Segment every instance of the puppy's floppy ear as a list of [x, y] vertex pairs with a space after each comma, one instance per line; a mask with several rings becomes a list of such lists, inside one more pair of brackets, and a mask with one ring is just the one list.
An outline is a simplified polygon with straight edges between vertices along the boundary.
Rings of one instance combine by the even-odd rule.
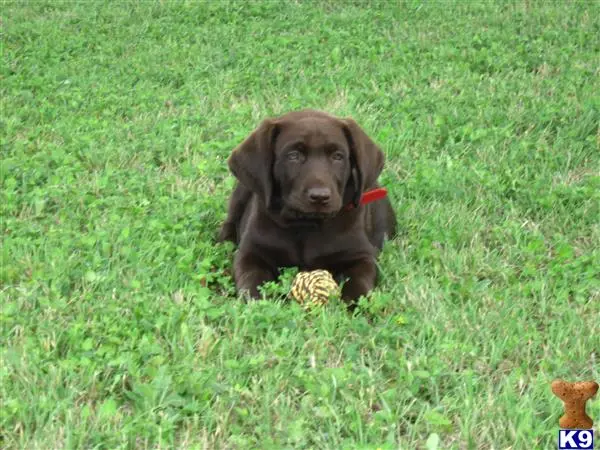
[[273, 182], [272, 169], [274, 158], [274, 144], [278, 129], [277, 124], [272, 119], [265, 119], [257, 129], [253, 132], [237, 147], [233, 151], [228, 160], [228, 165], [231, 171], [240, 182], [253, 192], [259, 195], [267, 207], [270, 207], [273, 194]]
[[355, 193], [355, 206], [357, 206], [363, 191], [375, 186], [378, 178], [383, 168], [385, 158], [383, 153], [379, 148], [353, 119], [348, 118], [341, 121], [344, 123], [343, 129], [350, 146], [351, 154], [351, 162], [353, 166], [353, 173]]

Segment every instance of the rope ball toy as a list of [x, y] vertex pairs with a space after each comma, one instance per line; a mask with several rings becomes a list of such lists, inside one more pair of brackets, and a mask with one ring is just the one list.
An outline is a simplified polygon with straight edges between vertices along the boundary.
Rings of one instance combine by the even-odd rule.
[[290, 295], [299, 303], [307, 309], [316, 306], [321, 306], [326, 304], [331, 296], [340, 294], [340, 289], [330, 272], [323, 270], [317, 270], [308, 272], [299, 272], [293, 280]]

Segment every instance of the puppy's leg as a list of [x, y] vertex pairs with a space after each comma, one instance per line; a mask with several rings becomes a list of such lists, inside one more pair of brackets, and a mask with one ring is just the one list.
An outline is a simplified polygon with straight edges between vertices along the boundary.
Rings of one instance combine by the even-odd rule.
[[227, 217], [220, 230], [218, 238], [218, 242], [230, 241], [236, 244], [238, 243], [240, 238], [238, 230], [245, 211], [251, 199], [252, 192], [242, 184], [238, 182], [230, 198]]
[[260, 298], [258, 287], [266, 281], [271, 281], [275, 279], [275, 275], [269, 266], [265, 264], [263, 260], [259, 258], [254, 254], [237, 252], [234, 261], [234, 274], [236, 286], [238, 293], [244, 293], [255, 299]]
[[377, 270], [375, 262], [372, 257], [367, 257], [358, 261], [342, 272], [348, 279], [342, 289], [342, 299], [347, 302], [355, 302], [361, 295], [365, 295], [373, 289], [375, 285], [377, 274]]

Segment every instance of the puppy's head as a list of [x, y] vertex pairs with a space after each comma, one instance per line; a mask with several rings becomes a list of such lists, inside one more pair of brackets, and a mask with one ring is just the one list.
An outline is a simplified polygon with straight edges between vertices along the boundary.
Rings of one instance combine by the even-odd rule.
[[339, 119], [319, 111], [307, 110], [289, 113], [276, 119], [267, 119], [239, 146], [234, 150], [228, 161], [230, 169], [240, 182], [256, 193], [268, 209], [277, 210], [288, 217], [309, 218], [324, 218], [337, 214], [346, 204], [353, 203], [357, 206], [363, 191], [373, 186], [383, 167], [384, 159], [383, 153], [352, 119]]

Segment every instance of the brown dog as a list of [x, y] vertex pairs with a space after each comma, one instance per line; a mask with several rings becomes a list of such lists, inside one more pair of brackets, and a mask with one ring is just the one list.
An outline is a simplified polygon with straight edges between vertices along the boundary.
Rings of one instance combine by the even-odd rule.
[[237, 290], [259, 297], [258, 286], [277, 277], [279, 267], [297, 267], [301, 270], [327, 269], [339, 280], [346, 279], [341, 296], [346, 300], [354, 300], [370, 291], [376, 283], [376, 258], [383, 245], [384, 239], [395, 234], [396, 218], [388, 197], [365, 205], [359, 204], [364, 191], [378, 187], [377, 179], [384, 165], [384, 154], [352, 119], [339, 119], [321, 111], [305, 110], [290, 113], [275, 119], [267, 119], [233, 152], [228, 161], [229, 167], [238, 180], [229, 204], [228, 216], [220, 231], [219, 240], [231, 240], [239, 246], [234, 259], [234, 273]]

